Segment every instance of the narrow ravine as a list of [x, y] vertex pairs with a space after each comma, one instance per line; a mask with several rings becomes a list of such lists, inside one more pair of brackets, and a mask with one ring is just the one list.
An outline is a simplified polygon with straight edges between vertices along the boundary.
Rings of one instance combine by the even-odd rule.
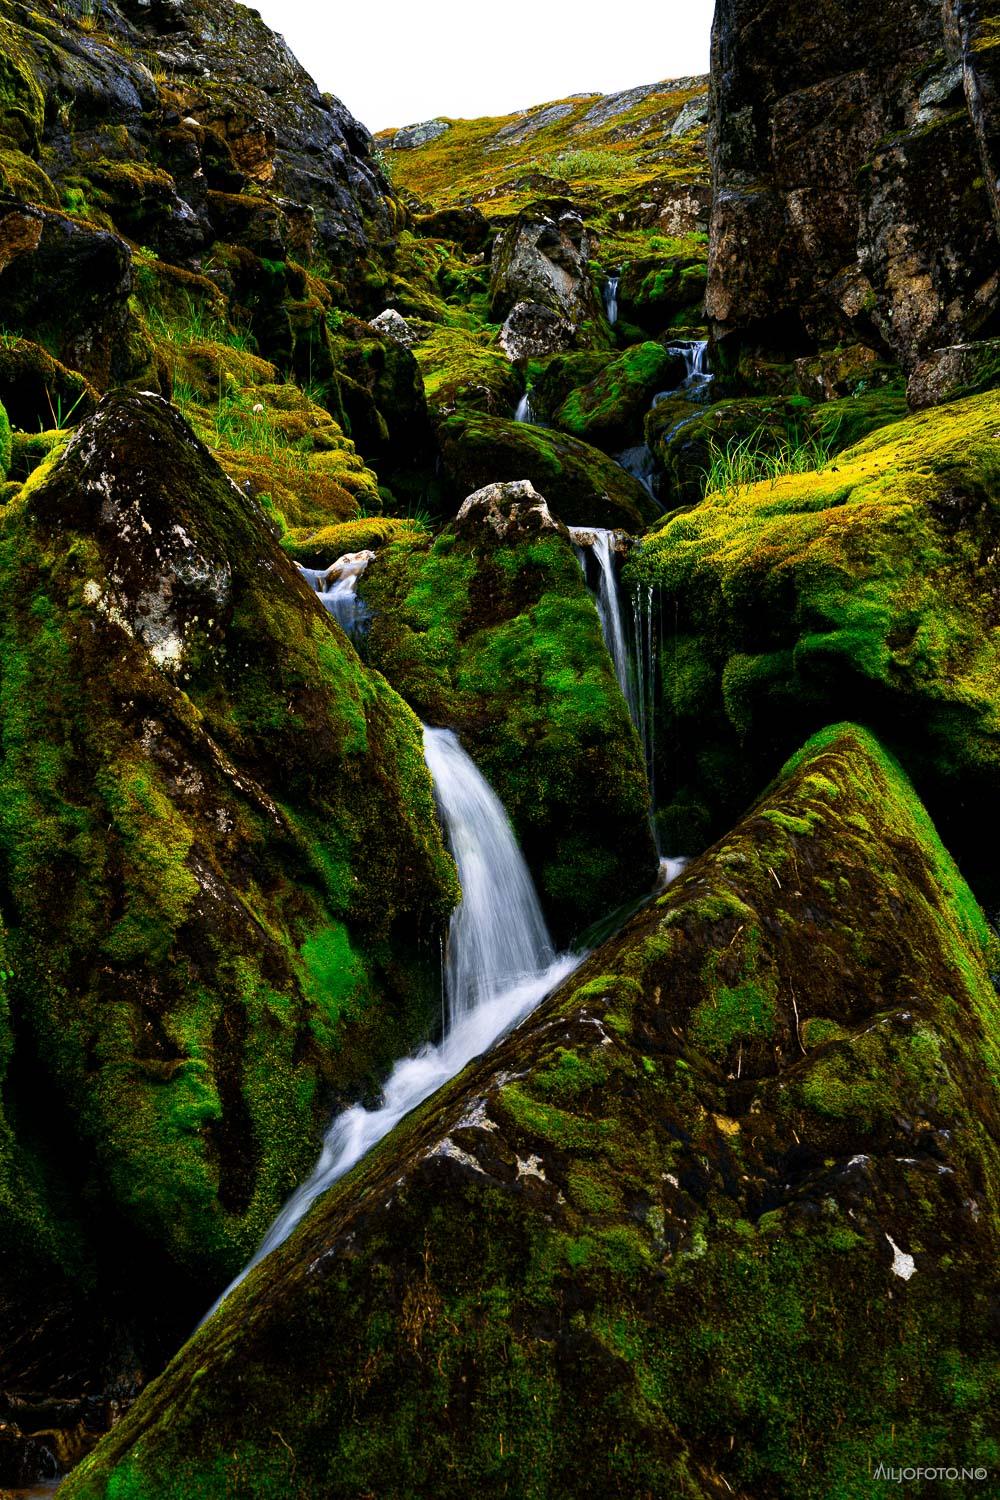
[[424, 750], [443, 827], [458, 869], [463, 898], [451, 916], [444, 969], [445, 1014], [443, 1035], [437, 1044], [427, 1044], [395, 1065], [376, 1109], [355, 1105], [336, 1116], [326, 1133], [320, 1157], [310, 1177], [296, 1189], [274, 1220], [256, 1253], [210, 1309], [209, 1318], [254, 1267], [288, 1238], [314, 1202], [393, 1129], [400, 1120], [523, 1019], [582, 961], [582, 955], [556, 954], [530, 874], [502, 804], [451, 730], [423, 727]]

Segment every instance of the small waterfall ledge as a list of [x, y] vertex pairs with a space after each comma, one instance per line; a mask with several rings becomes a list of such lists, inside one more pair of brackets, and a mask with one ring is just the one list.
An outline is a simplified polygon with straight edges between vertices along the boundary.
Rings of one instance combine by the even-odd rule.
[[351, 638], [357, 640], [366, 630], [371, 618], [370, 612], [358, 593], [359, 580], [375, 557], [375, 551], [367, 550], [343, 555], [326, 569], [318, 570], [297, 565], [300, 573], [316, 592], [321, 602]]
[[608, 277], [604, 284], [603, 293], [605, 312], [608, 324], [613, 327], [618, 323], [618, 295], [620, 283], [620, 273]]
[[326, 1133], [319, 1159], [310, 1177], [298, 1187], [275, 1218], [256, 1253], [206, 1314], [206, 1322], [252, 1269], [289, 1237], [316, 1199], [343, 1176], [405, 1117], [525, 1017], [582, 962], [583, 955], [556, 954], [529, 872], [502, 804], [451, 730], [423, 727], [424, 750], [443, 827], [458, 869], [462, 898], [450, 921], [444, 977], [446, 1012], [442, 1039], [399, 1061], [386, 1082], [379, 1105], [371, 1111], [358, 1103], [336, 1116]]

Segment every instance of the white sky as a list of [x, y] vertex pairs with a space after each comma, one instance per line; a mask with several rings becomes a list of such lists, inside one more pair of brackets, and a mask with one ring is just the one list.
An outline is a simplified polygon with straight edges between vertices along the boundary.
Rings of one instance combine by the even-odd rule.
[[439, 115], [466, 117], [503, 114], [578, 92], [611, 92], [639, 84], [709, 71], [709, 34], [715, 0], [615, 0], [601, 6], [554, 0], [515, 0], [504, 5], [481, 0], [251, 0], [268, 24], [283, 36], [323, 89], [334, 93], [373, 131], [417, 122]]

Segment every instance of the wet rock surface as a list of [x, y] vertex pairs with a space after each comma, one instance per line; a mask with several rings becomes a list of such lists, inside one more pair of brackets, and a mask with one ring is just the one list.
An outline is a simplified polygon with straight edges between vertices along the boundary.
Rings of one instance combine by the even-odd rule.
[[[903, 1432], [926, 1463], [946, 1462], [956, 1437], [973, 1462], [988, 1449], [977, 1413], [956, 1414], [953, 1382], [986, 1380], [994, 1317], [983, 1269], [996, 1255], [998, 1097], [989, 1070], [998, 1035], [997, 996], [989, 977], [995, 940], [900, 770], [863, 730], [838, 725], [810, 742], [746, 819], [590, 961], [516, 1033], [418, 1112], [318, 1206], [290, 1242], [254, 1273], [66, 1487], [73, 1500], [98, 1500], [130, 1485], [156, 1497], [180, 1483], [214, 1496], [216, 1454], [240, 1452], [247, 1495], [263, 1494], [277, 1472], [336, 1497], [378, 1485], [389, 1452], [399, 1489], [443, 1494], [646, 1492], [705, 1497], [766, 1491], [804, 1497], [854, 1471], [857, 1457]], [[269, 1442], [266, 1427], [280, 1429], [291, 1453]]]
[[[961, 63], [976, 47], [959, 41], [960, 26], [932, 0], [901, 0], [861, 16], [834, 0], [809, 15], [726, 0], [717, 8], [714, 35], [712, 149], [715, 192], [707, 308], [720, 333], [775, 346], [856, 337], [872, 329], [908, 370], [934, 345], [963, 341], [991, 324], [998, 308], [994, 208], [981, 161], [987, 135], [975, 65]], [[797, 43], [806, 32], [811, 38], [807, 54]]]

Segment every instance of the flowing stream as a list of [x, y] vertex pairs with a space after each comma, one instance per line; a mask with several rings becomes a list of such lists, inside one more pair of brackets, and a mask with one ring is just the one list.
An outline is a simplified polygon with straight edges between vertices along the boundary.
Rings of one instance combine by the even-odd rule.
[[622, 693], [634, 723], [639, 727], [639, 707], [636, 696], [636, 677], [630, 660], [621, 605], [621, 592], [615, 562], [613, 531], [598, 528], [570, 527], [569, 531], [586, 578], [586, 551], [590, 551], [597, 564], [598, 582], [595, 599], [604, 637]]
[[530, 423], [534, 421], [534, 416], [529, 392], [525, 391], [521, 398], [515, 411], [515, 421], [521, 423]]
[[209, 1318], [246, 1275], [291, 1234], [317, 1198], [345, 1174], [408, 1113], [524, 1018], [581, 962], [581, 955], [555, 953], [531, 877], [501, 803], [451, 730], [423, 728], [424, 749], [444, 830], [458, 868], [463, 898], [451, 917], [444, 976], [446, 1011], [443, 1038], [395, 1064], [376, 1109], [355, 1105], [338, 1114], [327, 1130], [319, 1159], [310, 1177], [296, 1189], [274, 1220], [257, 1252], [205, 1316]]
[[358, 582], [375, 556], [375, 552], [366, 550], [341, 556], [328, 569], [316, 570], [299, 566], [299, 571], [315, 590], [324, 606], [337, 620], [346, 633], [355, 640], [363, 633], [371, 619], [370, 612], [358, 594]]
[[605, 311], [608, 324], [613, 327], [618, 322], [618, 294], [620, 282], [620, 275], [612, 275], [605, 280], [603, 291]]

